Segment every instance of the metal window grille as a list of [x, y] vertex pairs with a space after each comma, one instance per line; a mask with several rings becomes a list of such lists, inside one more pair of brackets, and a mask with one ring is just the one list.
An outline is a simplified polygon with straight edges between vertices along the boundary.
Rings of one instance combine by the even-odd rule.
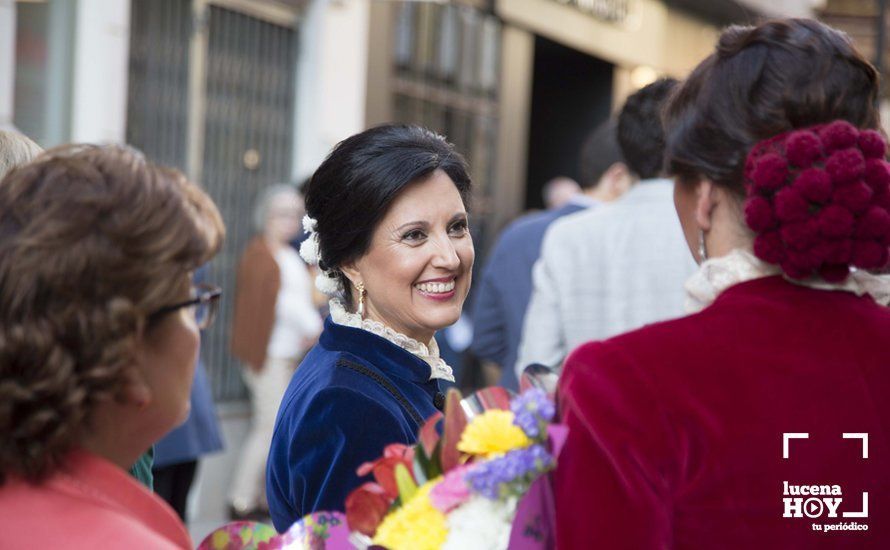
[[[203, 16], [193, 20], [191, 0], [132, 0], [127, 140], [153, 160], [185, 170], [197, 163], [188, 156], [198, 151], [201, 182], [218, 206], [228, 229], [224, 248], [212, 263], [208, 278], [223, 287], [224, 296], [216, 323], [203, 335], [202, 356], [217, 400], [239, 399], [245, 395], [237, 362], [228, 351], [228, 347], [238, 259], [252, 233], [251, 220], [254, 199], [263, 188], [289, 179], [293, 139], [296, 32], [293, 27], [272, 23], [247, 14], [213, 5], [205, 5]], [[199, 69], [190, 64], [190, 45], [196, 32], [207, 32], [204, 74], [200, 79], [201, 99], [203, 148], [189, 147], [190, 83]]]

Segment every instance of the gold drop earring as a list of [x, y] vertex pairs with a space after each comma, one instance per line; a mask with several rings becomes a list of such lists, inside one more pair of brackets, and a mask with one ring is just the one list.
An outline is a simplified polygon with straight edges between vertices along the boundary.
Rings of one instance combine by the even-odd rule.
[[360, 282], [356, 284], [356, 288], [359, 294], [359, 301], [357, 309], [357, 313], [363, 320], [364, 312], [364, 301], [366, 292], [365, 290], [364, 283]]

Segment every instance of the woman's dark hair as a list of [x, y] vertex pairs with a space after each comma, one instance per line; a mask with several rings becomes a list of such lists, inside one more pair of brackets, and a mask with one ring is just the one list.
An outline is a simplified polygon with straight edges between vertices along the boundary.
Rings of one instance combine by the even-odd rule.
[[877, 72], [854, 47], [845, 34], [817, 21], [805, 19], [788, 19], [766, 22], [756, 27], [731, 26], [721, 35], [715, 52], [699, 65], [676, 92], [666, 108], [665, 119], [667, 141], [665, 158], [668, 171], [682, 182], [692, 182], [705, 178], [732, 191], [742, 199], [745, 195], [743, 172], [747, 154], [755, 143], [790, 130], [843, 119], [860, 128], [878, 128], [880, 118], [874, 106], [879, 85]]
[[322, 261], [319, 266], [325, 270], [334, 270], [347, 292], [344, 297], [348, 306], [352, 306], [349, 282], [339, 267], [359, 258], [369, 249], [373, 232], [397, 196], [412, 183], [425, 180], [437, 169], [445, 172], [455, 184], [465, 206], [469, 208], [471, 182], [466, 162], [443, 137], [429, 130], [414, 125], [381, 125], [352, 136], [337, 145], [319, 167], [304, 188], [307, 215], [316, 219]]

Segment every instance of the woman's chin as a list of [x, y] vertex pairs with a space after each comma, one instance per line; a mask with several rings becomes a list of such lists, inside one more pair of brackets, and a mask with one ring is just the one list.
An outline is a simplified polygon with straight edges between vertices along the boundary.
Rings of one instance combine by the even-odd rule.
[[424, 325], [434, 332], [437, 332], [446, 328], [454, 324], [459, 320], [461, 313], [461, 307], [455, 307], [447, 308], [443, 307], [442, 310], [426, 317]]

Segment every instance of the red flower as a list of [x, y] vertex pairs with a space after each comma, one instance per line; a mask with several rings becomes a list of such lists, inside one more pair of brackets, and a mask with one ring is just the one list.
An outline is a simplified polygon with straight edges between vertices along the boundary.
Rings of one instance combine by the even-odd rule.
[[833, 188], [830, 177], [825, 171], [817, 168], [810, 168], [802, 172], [795, 181], [794, 186], [807, 200], [818, 203], [825, 203], [830, 199]]
[[804, 221], [809, 215], [809, 205], [802, 195], [794, 188], [788, 187], [779, 191], [776, 195], [774, 201], [775, 210], [778, 218], [784, 222]]
[[881, 268], [887, 264], [888, 256], [888, 247], [872, 240], [868, 241], [856, 241], [853, 247], [852, 264], [864, 269], [874, 269]]
[[790, 277], [796, 279], [803, 279], [811, 275], [812, 271], [813, 270], [804, 268], [798, 265], [790, 259], [787, 259], [780, 264], [783, 271]]
[[886, 145], [884, 140], [880, 133], [874, 130], [865, 130], [860, 133], [858, 141], [859, 146], [866, 158], [883, 159], [886, 153]]
[[820, 231], [824, 236], [831, 238], [844, 237], [848, 237], [852, 234], [854, 226], [854, 217], [847, 209], [837, 205], [830, 205], [822, 209], [819, 215], [818, 220]]
[[760, 232], [769, 229], [775, 225], [777, 221], [773, 212], [771, 204], [766, 198], [759, 196], [753, 196], [746, 201], [744, 210], [746, 222], [751, 229], [756, 232]]
[[825, 163], [825, 168], [835, 184], [852, 181], [863, 176], [866, 167], [865, 163], [865, 159], [861, 151], [855, 148], [851, 148], [838, 151], [832, 154]]
[[822, 278], [827, 282], [831, 283], [842, 282], [849, 274], [849, 268], [847, 264], [825, 264], [820, 268], [819, 273]]
[[821, 141], [817, 135], [810, 131], [797, 131], [791, 133], [786, 140], [786, 155], [791, 164], [799, 168], [808, 168], [822, 155], [822, 145]]
[[814, 253], [817, 253], [824, 263], [845, 264], [850, 261], [852, 254], [852, 241], [848, 239], [841, 239], [837, 240], [824, 240], [814, 247]]
[[[818, 225], [813, 219], [803, 221], [785, 224], [780, 229], [780, 233], [785, 244], [790, 248], [796, 250], [803, 250], [811, 247], [818, 242], [819, 236], [819, 230]], [[812, 267], [816, 267], [818, 262]]]
[[759, 158], [752, 173], [752, 178], [755, 191], [763, 193], [771, 192], [779, 188], [784, 184], [788, 174], [788, 169], [787, 164], [783, 158], [775, 153], [767, 153]]
[[391, 499], [397, 498], [399, 493], [395, 478], [395, 469], [398, 464], [403, 464], [409, 473], [413, 472], [414, 448], [401, 444], [391, 444], [384, 448], [384, 456], [372, 462], [363, 463], [357, 470], [357, 474], [361, 477], [372, 473], [376, 481]]
[[844, 207], [854, 214], [859, 214], [865, 211], [869, 206], [873, 193], [872, 189], [862, 181], [858, 181], [850, 184], [841, 186], [835, 189], [832, 198], [832, 202]]
[[754, 241], [753, 249], [756, 256], [766, 262], [777, 264], [783, 261], [786, 257], [786, 253], [780, 236], [778, 231], [771, 231], [757, 235]]
[[827, 152], [838, 150], [850, 147], [856, 144], [859, 134], [858, 130], [851, 124], [845, 121], [840, 120], [829, 124], [823, 128], [819, 132], [823, 145]]
[[350, 529], [372, 537], [391, 506], [392, 500], [388, 498], [384, 489], [375, 483], [368, 482], [353, 490], [346, 499], [345, 504], [347, 523]]
[[890, 165], [886, 161], [875, 159], [869, 159], [866, 163], [865, 178], [866, 182], [871, 186], [876, 196], [880, 197], [888, 194], [888, 186], [890, 186]]
[[861, 239], [869, 239], [867, 238], [879, 239], [890, 233], [890, 214], [883, 208], [876, 206], [872, 206], [858, 220], [856, 226], [855, 236]]

